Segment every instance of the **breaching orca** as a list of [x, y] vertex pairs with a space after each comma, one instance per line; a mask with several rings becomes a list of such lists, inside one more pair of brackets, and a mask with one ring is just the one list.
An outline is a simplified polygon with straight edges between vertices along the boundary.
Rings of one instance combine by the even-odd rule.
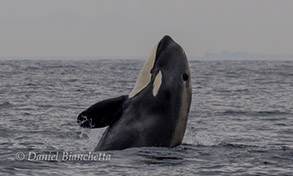
[[92, 128], [108, 127], [99, 142], [95, 150], [119, 150], [132, 147], [147, 147], [151, 146], [158, 147], [173, 147], [181, 144], [184, 136], [192, 95], [192, 87], [188, 62], [183, 48], [178, 44], [169, 36], [164, 36], [153, 49], [149, 58], [145, 63], [139, 75], [135, 85], [131, 93], [120, 97], [104, 100], [93, 105], [84, 111], [78, 116], [77, 121], [81, 127]]

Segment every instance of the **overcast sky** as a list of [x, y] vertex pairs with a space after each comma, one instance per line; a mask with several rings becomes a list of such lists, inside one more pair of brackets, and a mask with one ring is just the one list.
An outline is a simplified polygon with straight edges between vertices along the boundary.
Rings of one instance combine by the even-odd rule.
[[147, 57], [155, 44], [159, 40], [167, 33], [183, 46], [188, 56], [193, 57], [202, 56], [207, 52], [217, 53], [225, 50], [233, 52], [242, 51], [254, 54], [293, 54], [293, 0], [148, 0], [142, 1], [136, 0], [39, 0], [0, 0], [0, 56], [14, 56], [18, 57], [37, 56], [91, 56], [124, 58], [131, 57]]

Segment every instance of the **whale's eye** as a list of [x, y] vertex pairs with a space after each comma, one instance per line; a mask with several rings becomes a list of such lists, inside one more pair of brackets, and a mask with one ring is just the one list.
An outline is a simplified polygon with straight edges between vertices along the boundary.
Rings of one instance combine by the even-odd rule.
[[183, 80], [186, 81], [188, 80], [188, 74], [186, 73], [185, 72], [182, 76]]

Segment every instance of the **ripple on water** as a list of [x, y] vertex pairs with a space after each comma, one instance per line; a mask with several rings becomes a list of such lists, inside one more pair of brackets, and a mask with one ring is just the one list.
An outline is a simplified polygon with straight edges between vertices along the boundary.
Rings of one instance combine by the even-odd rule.
[[131, 175], [269, 175], [292, 175], [293, 152], [292, 129], [293, 121], [292, 117], [293, 97], [292, 83], [293, 79], [293, 62], [247, 61], [190, 61], [190, 66], [193, 84], [193, 100], [183, 144], [177, 147], [171, 148], [152, 147], [148, 148], [133, 148], [120, 151], [107, 151], [111, 156], [111, 161], [88, 162], [80, 161], [17, 161], [14, 156], [18, 151], [27, 154], [32, 151], [39, 153], [62, 152], [85, 153], [90, 151], [96, 154], [100, 152], [94, 150], [105, 129], [80, 129], [76, 122], [76, 118], [79, 113], [94, 103], [101, 100], [128, 94], [133, 87], [143, 62], [131, 60], [61, 61], [0, 61], [0, 168], [0, 175], [108, 175], [112, 174]]

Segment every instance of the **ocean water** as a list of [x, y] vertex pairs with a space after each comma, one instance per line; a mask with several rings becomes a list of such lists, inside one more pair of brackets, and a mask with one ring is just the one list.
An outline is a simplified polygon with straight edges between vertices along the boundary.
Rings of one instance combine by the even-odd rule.
[[145, 175], [293, 175], [293, 61], [190, 61], [191, 74], [193, 89], [193, 96], [186, 133], [182, 145], [174, 148], [132, 148], [119, 151], [108, 151], [104, 153], [93, 151], [105, 128], [89, 130], [80, 128], [76, 122], [76, 118], [79, 113], [94, 103], [101, 100], [128, 94], [132, 89], [144, 61], [134, 60], [51, 61], [36, 61], [25, 60], [21, 61], [0, 61], [0, 175], [44, 175]]

